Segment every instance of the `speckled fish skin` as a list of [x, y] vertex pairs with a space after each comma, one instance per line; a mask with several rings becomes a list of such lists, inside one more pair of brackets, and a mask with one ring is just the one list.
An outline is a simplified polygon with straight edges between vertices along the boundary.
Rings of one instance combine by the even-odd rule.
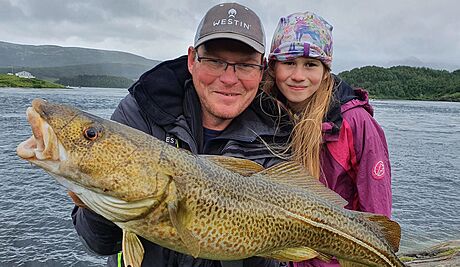
[[[101, 208], [87, 199], [82, 199], [92, 210], [101, 211], [102, 215], [121, 227], [162, 246], [201, 258], [229, 260], [258, 256], [286, 259], [285, 249], [301, 249], [305, 247], [344, 260], [370, 266], [403, 266], [379, 230], [366, 216], [341, 208], [310, 190], [293, 186], [273, 180], [267, 171], [254, 171], [248, 175], [222, 166], [210, 157], [193, 155], [188, 151], [176, 148], [133, 128], [89, 114], [72, 107], [35, 99], [28, 113], [31, 124], [36, 124], [37, 113], [43, 121], [32, 127], [36, 140], [41, 135], [38, 131], [43, 128], [42, 124], [49, 125], [56, 136], [44, 141], [45, 145], [59, 141], [55, 146], [57, 151], [48, 153], [55, 157], [60, 154], [59, 166], [34, 157], [25, 158], [29, 153], [27, 145], [19, 145], [18, 154], [46, 171], [102, 196], [110, 196], [122, 202], [130, 212], [125, 213], [115, 210], [113, 217], [105, 206]], [[141, 203], [134, 209], [131, 203]]]

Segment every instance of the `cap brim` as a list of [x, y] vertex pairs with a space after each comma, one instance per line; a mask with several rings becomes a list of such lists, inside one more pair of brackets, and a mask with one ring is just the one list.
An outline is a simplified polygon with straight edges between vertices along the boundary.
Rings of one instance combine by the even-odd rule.
[[258, 52], [262, 54], [265, 54], [265, 50], [264, 46], [250, 38], [243, 36], [239, 34], [231, 33], [215, 33], [207, 35], [201, 38], [195, 43], [195, 47], [196, 47], [204, 43], [204, 42], [216, 39], [223, 38], [231, 39], [235, 40], [240, 41], [248, 45]]

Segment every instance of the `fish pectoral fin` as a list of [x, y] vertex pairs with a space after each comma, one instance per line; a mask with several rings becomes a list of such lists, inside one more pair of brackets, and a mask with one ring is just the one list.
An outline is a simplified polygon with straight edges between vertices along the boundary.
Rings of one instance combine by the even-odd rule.
[[72, 181], [59, 176], [52, 174], [58, 182], [76, 194], [85, 205], [98, 214], [113, 222], [124, 222], [136, 219], [141, 216], [150, 211], [152, 207], [158, 205], [158, 200], [154, 198], [149, 198], [132, 201], [127, 201], [108, 195], [96, 192], [86, 188]]
[[199, 155], [199, 157], [205, 158], [222, 167], [235, 172], [243, 176], [250, 176], [265, 169], [263, 166], [255, 162], [250, 160], [231, 157], [226, 156], [206, 155]]
[[269, 254], [261, 255], [259, 256], [264, 257], [273, 258], [280, 261], [288, 261], [299, 262], [312, 259], [317, 257], [323, 261], [330, 262], [332, 257], [328, 255], [319, 252], [311, 248], [307, 247], [297, 247], [295, 248], [288, 248], [272, 252]]
[[300, 164], [292, 161], [288, 161], [277, 164], [256, 174], [262, 176], [267, 179], [278, 183], [287, 185], [293, 187], [300, 188], [309, 192], [313, 192], [320, 197], [329, 201], [340, 207], [346, 206], [349, 203], [339, 195], [333, 191], [328, 188], [317, 179], [309, 175], [308, 171]]
[[200, 252], [200, 247], [198, 238], [189, 230], [185, 227], [186, 221], [187, 223], [188, 218], [187, 214], [180, 207], [179, 201], [172, 201], [168, 203], [168, 209], [172, 225], [175, 227], [182, 241], [187, 248], [189, 252], [193, 257], [197, 258]]
[[383, 215], [375, 214], [364, 212], [356, 212], [361, 216], [370, 221], [371, 221], [371, 225], [379, 230], [394, 252], [398, 252], [400, 243], [401, 235], [401, 230], [400, 225], [396, 222], [391, 220], [387, 217]]
[[144, 255], [144, 249], [142, 244], [136, 234], [128, 230], [124, 229], [123, 230], [122, 249], [123, 253], [124, 265], [128, 267], [128, 266], [135, 267], [140, 267], [142, 263]]
[[342, 259], [337, 259], [337, 260], [340, 264], [341, 267], [368, 267], [369, 265], [359, 263], [351, 261], [349, 261]]

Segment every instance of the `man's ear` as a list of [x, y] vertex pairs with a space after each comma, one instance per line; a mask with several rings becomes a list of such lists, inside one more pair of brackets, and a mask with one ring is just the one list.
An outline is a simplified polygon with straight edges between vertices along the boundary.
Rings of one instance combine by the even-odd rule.
[[193, 67], [195, 63], [196, 51], [194, 47], [192, 46], [191, 45], [188, 49], [188, 69], [190, 73], [192, 73]]

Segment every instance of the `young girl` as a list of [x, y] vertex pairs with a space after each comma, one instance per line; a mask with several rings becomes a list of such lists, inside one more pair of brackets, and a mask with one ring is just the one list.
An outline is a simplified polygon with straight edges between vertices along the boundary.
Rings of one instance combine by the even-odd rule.
[[[390, 167], [387, 143], [382, 129], [373, 117], [373, 110], [369, 103], [367, 92], [361, 89], [354, 89], [331, 73], [332, 53], [332, 26], [322, 18], [310, 12], [292, 14], [281, 18], [273, 37], [269, 58], [269, 64], [264, 90], [276, 98], [281, 105], [288, 110], [295, 124], [290, 146], [294, 159], [304, 165], [311, 174], [348, 201], [347, 209], [383, 214], [390, 218], [392, 201]], [[314, 266], [340, 266], [335, 260], [329, 263], [314, 259], [309, 261], [293, 264], [297, 267]]]

